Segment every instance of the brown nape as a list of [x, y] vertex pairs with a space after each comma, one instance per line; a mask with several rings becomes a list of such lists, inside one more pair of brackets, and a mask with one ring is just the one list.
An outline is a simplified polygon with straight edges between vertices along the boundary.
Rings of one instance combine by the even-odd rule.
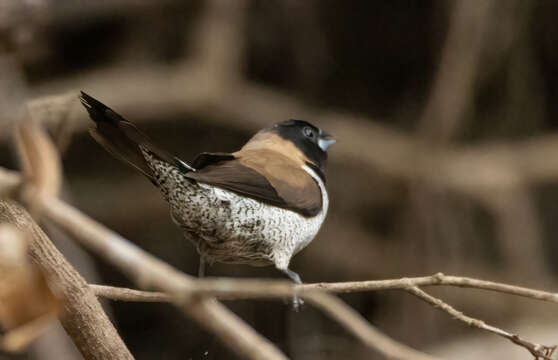
[[278, 135], [267, 130], [262, 130], [255, 135], [243, 146], [239, 152], [234, 153], [235, 155], [246, 151], [259, 150], [263, 149], [277, 152], [289, 158], [295, 163], [297, 167], [301, 167], [308, 162], [312, 163], [301, 150], [296, 147], [292, 142], [284, 139]]

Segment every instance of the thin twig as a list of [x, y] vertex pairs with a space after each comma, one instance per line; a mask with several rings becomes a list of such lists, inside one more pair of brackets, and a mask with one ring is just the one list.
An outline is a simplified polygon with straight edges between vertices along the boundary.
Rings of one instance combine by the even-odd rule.
[[[192, 291], [217, 297], [224, 300], [235, 300], [239, 299], [289, 297], [293, 295], [295, 290], [303, 294], [317, 290], [335, 293], [348, 293], [387, 290], [405, 289], [411, 286], [451, 286], [484, 290], [549, 302], [558, 304], [558, 293], [555, 293], [502, 283], [459, 276], [452, 276], [439, 273], [433, 275], [410, 278], [379, 280], [353, 281], [330, 283], [319, 283], [295, 285], [283, 280], [258, 280], [225, 278], [213, 279], [209, 278], [196, 280], [193, 286]], [[162, 295], [158, 293], [121, 288], [103, 285], [91, 285], [97, 294], [114, 300], [131, 301], [151, 301], [150, 299]]]
[[[196, 280], [192, 286], [192, 291], [226, 300], [262, 298], [291, 297], [295, 290], [301, 294], [318, 290], [335, 293], [348, 293], [399, 289], [403, 290], [411, 286], [423, 287], [428, 286], [449, 286], [479, 289], [518, 296], [546, 302], [558, 303], [558, 293], [544, 291], [502, 283], [465, 277], [445, 275], [440, 273], [429, 276], [394, 279], [343, 282], [327, 283], [313, 283], [298, 285], [282, 280], [262, 280], [223, 278], [206, 278]], [[117, 297], [127, 297], [126, 292], [132, 289], [125, 289], [101, 285], [92, 285], [95, 291], [99, 289], [99, 295], [106, 296], [115, 300], [121, 300]], [[130, 301], [141, 301], [142, 296], [148, 298], [153, 296], [153, 292], [138, 292], [136, 298], [130, 298]]]
[[434, 297], [415, 286], [412, 286], [405, 289], [408, 292], [412, 294], [436, 308], [449, 314], [455, 319], [463, 322], [470, 326], [501, 336], [526, 349], [537, 359], [552, 360], [551, 357], [557, 346], [549, 346], [533, 343], [524, 339], [515, 334], [510, 333], [497, 327], [486, 324], [484, 321], [470, 317], [457, 310], [450, 305], [438, 298]]
[[101, 285], [90, 284], [89, 286], [96, 295], [102, 297], [114, 300], [129, 302], [172, 302], [171, 296], [162, 292], [143, 291], [139, 290]]
[[393, 289], [403, 289], [409, 286], [451, 286], [467, 288], [474, 288], [503, 293], [550, 302], [558, 303], [558, 293], [555, 293], [518, 286], [478, 279], [466, 277], [444, 275], [443, 273], [438, 273], [430, 276], [409, 278], [352, 282], [326, 283], [307, 284], [302, 287], [312, 288], [316, 288], [339, 293], [370, 291]]

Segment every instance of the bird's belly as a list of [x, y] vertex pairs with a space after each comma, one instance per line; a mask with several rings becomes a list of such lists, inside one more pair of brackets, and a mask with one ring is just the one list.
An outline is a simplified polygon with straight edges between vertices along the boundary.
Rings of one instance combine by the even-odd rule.
[[255, 200], [241, 196], [229, 191], [207, 185], [188, 182], [185, 188], [169, 191], [169, 200], [173, 220], [185, 230], [185, 235], [193, 241], [201, 255], [209, 262], [240, 263], [261, 266], [283, 263], [287, 264], [291, 257], [307, 245], [317, 233], [324, 217], [320, 215], [312, 218], [306, 218], [292, 211], [265, 204]]

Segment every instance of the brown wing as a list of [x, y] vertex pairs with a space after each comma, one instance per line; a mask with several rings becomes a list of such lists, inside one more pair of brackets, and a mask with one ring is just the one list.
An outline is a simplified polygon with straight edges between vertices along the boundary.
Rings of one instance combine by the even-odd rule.
[[322, 206], [322, 200], [320, 188], [314, 179], [290, 159], [272, 151], [260, 150], [256, 151], [245, 151], [236, 153], [235, 159], [218, 161], [199, 169], [195, 172], [187, 173], [186, 176], [202, 183], [213, 185], [276, 206], [288, 209], [309, 217], [317, 215], [320, 211]]

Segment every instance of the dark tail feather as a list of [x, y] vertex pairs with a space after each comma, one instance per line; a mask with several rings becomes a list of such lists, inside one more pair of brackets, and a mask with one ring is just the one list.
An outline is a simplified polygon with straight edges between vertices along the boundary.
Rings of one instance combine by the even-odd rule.
[[154, 182], [154, 176], [153, 172], [147, 163], [139, 147], [140, 144], [147, 149], [153, 151], [153, 153], [164, 160], [169, 156], [166, 152], [158, 153], [158, 148], [154, 146], [147, 136], [140, 132], [135, 125], [123, 118], [111, 109], [92, 97], [85, 93], [81, 92], [80, 100], [88, 112], [92, 120], [96, 123], [95, 127], [90, 128], [90, 133], [95, 140], [107, 151], [117, 158], [133, 167]]
[[111, 109], [97, 100], [82, 91], [81, 93], [80, 100], [88, 112], [92, 120], [96, 123], [96, 127], [89, 129], [93, 138], [110, 153], [117, 158], [127, 163], [139, 171], [153, 181], [155, 181], [153, 172], [147, 163], [140, 149], [140, 144], [143, 149], [148, 151], [156, 157], [173, 165], [185, 172], [192, 171], [196, 171], [191, 166], [157, 146], [132, 123], [126, 120]]

